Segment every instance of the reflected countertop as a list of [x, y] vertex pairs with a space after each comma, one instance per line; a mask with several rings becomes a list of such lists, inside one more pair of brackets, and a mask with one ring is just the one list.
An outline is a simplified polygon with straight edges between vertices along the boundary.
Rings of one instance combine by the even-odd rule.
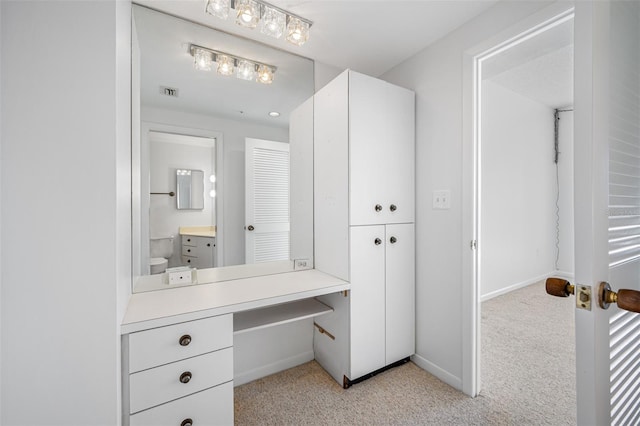
[[216, 237], [216, 226], [193, 226], [189, 227], [180, 227], [179, 230], [180, 235], [186, 235], [204, 237]]

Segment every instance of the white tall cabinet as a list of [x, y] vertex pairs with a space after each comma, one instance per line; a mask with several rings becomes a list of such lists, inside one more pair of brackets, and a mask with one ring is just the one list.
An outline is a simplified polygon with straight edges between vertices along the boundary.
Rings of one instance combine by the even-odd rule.
[[334, 308], [334, 313], [317, 318], [314, 348], [317, 361], [345, 388], [350, 382], [412, 355], [415, 350], [415, 162], [415, 101], [413, 92], [380, 80], [347, 70], [314, 95], [314, 178], [315, 264], [317, 269], [351, 282], [351, 292], [324, 296], [321, 300]]

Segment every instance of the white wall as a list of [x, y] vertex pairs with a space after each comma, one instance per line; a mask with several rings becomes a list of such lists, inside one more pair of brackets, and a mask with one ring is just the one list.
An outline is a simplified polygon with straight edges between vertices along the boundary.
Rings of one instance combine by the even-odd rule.
[[[463, 96], [463, 60], [465, 52], [551, 3], [519, 1], [515, 2], [501, 2], [382, 76], [385, 80], [416, 91], [416, 344], [416, 362], [452, 386], [462, 389], [463, 363], [463, 255], [469, 248], [469, 240], [463, 240], [462, 194]], [[433, 210], [432, 205], [432, 192], [437, 189], [451, 189], [451, 210]]]
[[244, 146], [246, 137], [288, 142], [288, 128], [272, 127], [250, 124], [239, 121], [224, 119], [156, 108], [142, 107], [142, 121], [198, 129], [215, 131], [223, 133], [224, 149], [223, 159], [224, 169], [222, 196], [223, 200], [223, 223], [224, 241], [222, 249], [224, 253], [224, 266], [244, 264], [245, 255], [244, 206], [245, 202], [244, 195]]
[[204, 174], [204, 208], [200, 210], [178, 210], [176, 204], [176, 197], [170, 197], [166, 195], [154, 195], [150, 197], [149, 224], [151, 237], [159, 237], [174, 236], [174, 247], [173, 254], [169, 261], [169, 267], [182, 265], [181, 258], [181, 240], [179, 234], [179, 228], [189, 226], [210, 226], [215, 224], [215, 198], [209, 197], [209, 191], [216, 186], [209, 181], [209, 176], [214, 173], [215, 157], [215, 148], [211, 140], [212, 146], [187, 145], [175, 142], [154, 140], [151, 134], [150, 139], [150, 192], [177, 192], [176, 183], [176, 169], [202, 170]]
[[556, 172], [554, 161], [554, 126], [553, 109], [507, 89], [489, 80], [485, 80], [482, 85], [481, 199], [480, 210], [480, 291], [481, 299], [485, 300], [545, 278], [555, 270], [556, 246]]
[[118, 329], [130, 286], [129, 168], [129, 2], [96, 1], [88, 2], [3, 2], [2, 7], [2, 149], [0, 164], [2, 188], [1, 292], [2, 382], [2, 424], [83, 425], [112, 425], [119, 423], [120, 375], [120, 350]]

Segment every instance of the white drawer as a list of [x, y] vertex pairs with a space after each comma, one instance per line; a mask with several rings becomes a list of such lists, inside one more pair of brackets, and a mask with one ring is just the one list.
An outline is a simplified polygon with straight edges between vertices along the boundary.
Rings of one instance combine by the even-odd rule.
[[182, 245], [192, 246], [196, 246], [198, 238], [198, 237], [187, 235], [183, 235], [181, 238]]
[[[129, 334], [129, 372], [133, 373], [150, 368], [224, 348], [233, 346], [233, 326], [232, 313], [173, 325]], [[190, 341], [186, 346], [182, 346], [186, 341], [182, 336], [189, 336]]]
[[192, 420], [193, 426], [210, 425], [233, 425], [234, 421], [233, 388], [233, 382], [226, 383], [197, 393], [130, 416], [130, 426], [179, 426], [183, 424], [188, 424], [188, 419]]
[[[227, 348], [221, 350], [132, 374], [129, 379], [130, 393], [130, 413], [132, 414], [206, 389], [233, 380], [233, 348]], [[190, 377], [187, 383], [182, 383], [181, 378], [186, 376]]]

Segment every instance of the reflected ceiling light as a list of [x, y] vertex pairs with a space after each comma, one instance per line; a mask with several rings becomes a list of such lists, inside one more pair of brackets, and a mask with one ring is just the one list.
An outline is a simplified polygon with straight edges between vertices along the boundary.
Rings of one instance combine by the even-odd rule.
[[[222, 75], [229, 76], [235, 73], [237, 78], [245, 80], [254, 80], [264, 84], [272, 84], [277, 67], [224, 52], [192, 44], [190, 46], [190, 52], [194, 59], [195, 68], [199, 70], [211, 71], [211, 64], [215, 61], [217, 64], [217, 72]], [[208, 61], [208, 68], [200, 65]]]
[[231, 0], [208, 0], [206, 6], [205, 11], [208, 13], [221, 19], [227, 19], [229, 14]]
[[259, 65], [258, 68], [257, 72], [258, 74], [257, 81], [264, 84], [271, 84], [273, 81], [274, 76], [273, 71], [269, 66], [265, 65]]
[[276, 111], [272, 111], [267, 114], [271, 117], [279, 117], [280, 115], [280, 113]]
[[228, 19], [230, 7], [235, 10], [236, 24], [253, 29], [259, 25], [262, 33], [275, 38], [280, 38], [286, 31], [286, 40], [296, 45], [301, 46], [308, 40], [310, 28], [314, 22], [304, 18], [261, 0], [207, 0], [205, 12], [221, 19]]
[[237, 77], [244, 80], [254, 80], [256, 77], [256, 64], [252, 62], [247, 60], [242, 59], [238, 61], [237, 73]]
[[228, 76], [233, 74], [235, 69], [235, 59], [228, 55], [224, 54], [217, 54], [216, 57], [216, 61], [218, 65], [217, 72], [222, 75]]
[[213, 55], [210, 51], [208, 51], [200, 48], [196, 48], [193, 52], [194, 62], [194, 66], [197, 70], [206, 71], [212, 71]]

